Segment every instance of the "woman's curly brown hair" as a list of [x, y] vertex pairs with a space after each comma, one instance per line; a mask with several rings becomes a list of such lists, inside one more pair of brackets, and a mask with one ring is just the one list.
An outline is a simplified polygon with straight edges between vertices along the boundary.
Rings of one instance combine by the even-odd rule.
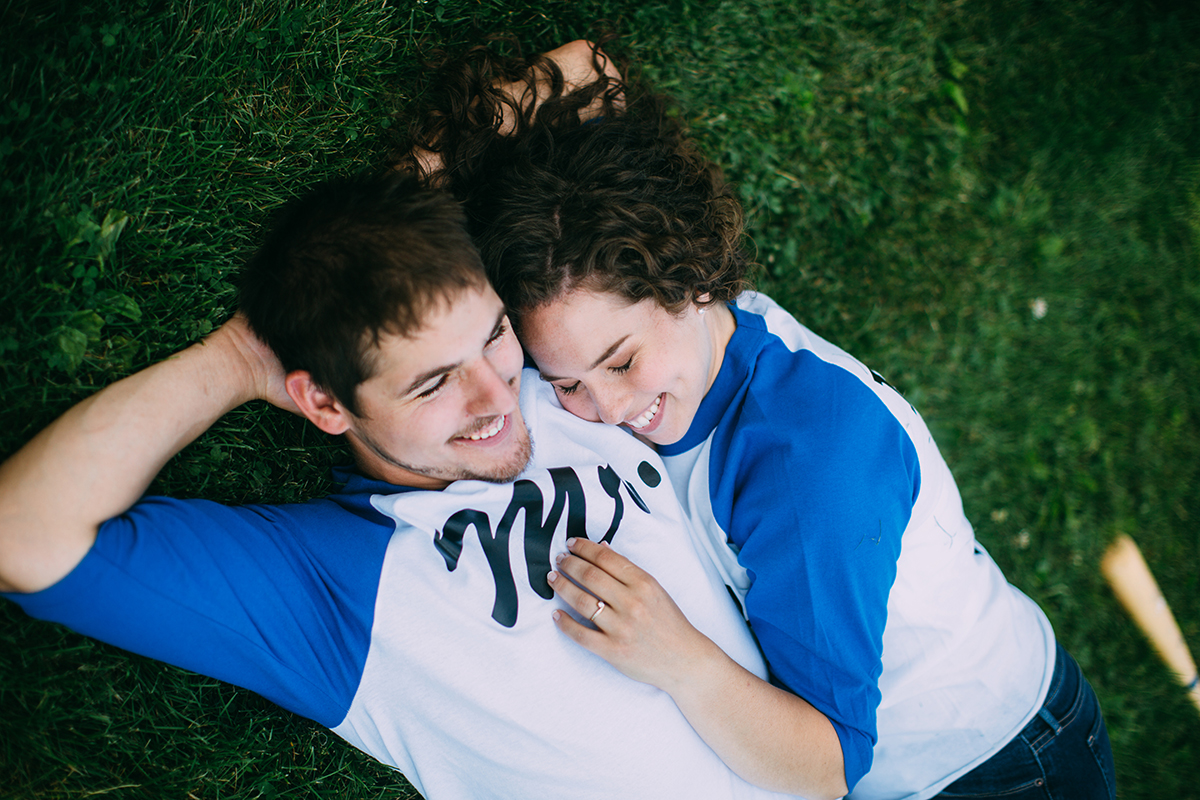
[[[470, 66], [456, 76], [458, 97], [437, 120], [436, 133], [422, 140], [443, 157], [444, 169], [434, 177], [463, 201], [473, 235], [495, 289], [514, 314], [543, 305], [578, 287], [619, 294], [634, 303], [649, 298], [671, 313], [680, 313], [689, 303], [730, 301], [746, 287], [747, 259], [741, 247], [743, 220], [740, 204], [718, 170], [692, 145], [663, 97], [604, 78], [564, 95], [562, 76], [552, 62], [538, 62], [527, 72], [527, 102], [508, 104], [490, 88], [497, 75], [512, 79], [486, 51], [477, 51]], [[581, 123], [580, 109], [600, 107], [600, 116]], [[544, 99], [535, 107], [529, 100], [541, 79]], [[495, 131], [503, 119], [512, 124], [508, 136]]]

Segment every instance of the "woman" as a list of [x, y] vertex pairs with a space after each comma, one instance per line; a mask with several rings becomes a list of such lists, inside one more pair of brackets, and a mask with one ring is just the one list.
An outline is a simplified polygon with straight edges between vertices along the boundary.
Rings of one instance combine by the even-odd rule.
[[[611, 82], [603, 78], [564, 98], [551, 63], [526, 84], [542, 105], [509, 103], [482, 81], [468, 103], [475, 120], [443, 118], [457, 138], [443, 149], [445, 182], [464, 199], [495, 287], [508, 306], [526, 349], [567, 410], [587, 419], [623, 426], [660, 449], [683, 504], [746, 614], [782, 690], [746, 674], [690, 625], [652, 578], [609, 548], [576, 539], [549, 579], [580, 616], [555, 615], [561, 630], [629, 675], [669, 692], [700, 734], [741, 776], [766, 787], [812, 796], [895, 797], [965, 796], [1112, 797], [1115, 792], [1107, 733], [1094, 694], [1034, 603], [1008, 584], [974, 537], [952, 477], [920, 416], [881, 377], [808, 330], [764, 296], [743, 292], [747, 260], [739, 247], [741, 210], [716, 170], [691, 147], [658, 98], [630, 95], [626, 111], [616, 107]], [[579, 122], [579, 108], [600, 114], [601, 121]]]

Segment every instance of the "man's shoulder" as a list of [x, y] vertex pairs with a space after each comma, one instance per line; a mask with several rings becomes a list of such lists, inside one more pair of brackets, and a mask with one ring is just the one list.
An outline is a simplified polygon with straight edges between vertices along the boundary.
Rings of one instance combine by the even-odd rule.
[[426, 491], [412, 487], [398, 485], [364, 474], [353, 465], [344, 465], [333, 468], [332, 472], [335, 488], [333, 492], [323, 497], [313, 499], [297, 505], [302, 512], [321, 513], [320, 509], [325, 509], [325, 513], [337, 513], [328, 507], [333, 506], [356, 516], [375, 521], [382, 521], [387, 519], [375, 506], [373, 499], [377, 497]]
[[58, 583], [38, 593], [12, 597], [31, 616], [64, 624], [74, 630], [131, 651], [254, 690], [286, 708], [330, 726], [338, 724], [351, 703], [368, 653], [379, 579], [396, 523], [370, 508], [370, 493], [343, 492], [294, 504], [227, 505], [207, 500], [148, 496], [124, 513], [105, 522], [85, 558]]

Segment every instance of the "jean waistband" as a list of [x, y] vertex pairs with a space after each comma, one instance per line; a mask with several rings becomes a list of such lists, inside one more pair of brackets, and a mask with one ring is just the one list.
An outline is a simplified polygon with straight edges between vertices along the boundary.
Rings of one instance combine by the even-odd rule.
[[1075, 709], [1082, 673], [1078, 665], [1060, 644], [1056, 643], [1055, 662], [1051, 681], [1044, 703], [1038, 712], [1019, 734], [1032, 744], [1049, 735], [1057, 734]]

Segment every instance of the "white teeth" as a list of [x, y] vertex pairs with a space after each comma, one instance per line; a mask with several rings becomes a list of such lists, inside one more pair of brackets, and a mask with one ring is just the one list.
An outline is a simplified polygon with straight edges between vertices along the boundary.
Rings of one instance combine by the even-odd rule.
[[482, 440], [490, 438], [498, 434], [503, 427], [506, 420], [506, 415], [499, 416], [491, 428], [471, 434], [469, 438], [474, 441]]
[[652, 405], [637, 418], [628, 422], [630, 426], [636, 429], [642, 429], [653, 420], [659, 409], [662, 395], [658, 395]]

